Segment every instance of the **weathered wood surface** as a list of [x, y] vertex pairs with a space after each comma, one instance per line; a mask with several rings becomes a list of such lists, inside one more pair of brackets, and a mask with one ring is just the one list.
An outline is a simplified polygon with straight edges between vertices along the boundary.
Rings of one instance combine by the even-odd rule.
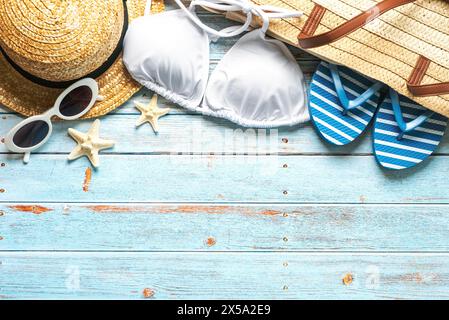
[[[20, 118], [15, 113], [0, 107], [0, 298], [142, 298], [142, 290], [149, 287], [155, 291], [154, 299], [253, 298], [294, 299], [330, 298], [449, 298], [449, 140], [447, 136], [431, 161], [411, 171], [395, 173], [380, 169], [373, 158], [370, 133], [352, 146], [339, 149], [327, 146], [318, 138], [310, 124], [270, 131], [239, 130], [234, 124], [184, 111], [161, 99], [159, 104], [173, 108], [171, 115], [161, 119], [161, 132], [156, 136], [148, 125], [136, 129], [134, 125], [138, 114], [132, 100], [147, 102], [153, 93], [143, 89], [120, 108], [102, 119], [101, 135], [117, 140], [116, 147], [101, 154], [101, 168], [86, 174], [91, 165], [84, 159], [69, 163], [65, 159], [75, 144], [67, 134], [68, 127], [86, 131], [92, 121], [55, 122], [52, 140], [32, 157], [29, 165], [23, 165], [19, 156], [7, 151], [1, 139]], [[237, 39], [233, 38], [211, 44], [211, 70]], [[296, 49], [292, 50], [308, 80], [319, 61]], [[211, 14], [200, 14], [207, 24], [219, 29], [232, 24]], [[349, 274], [354, 280], [346, 285], [341, 280]]]
[[[156, 135], [148, 124], [135, 129], [135, 124], [138, 118], [137, 114], [127, 114], [113, 115], [102, 118], [101, 132], [104, 137], [113, 137], [116, 141], [116, 147], [102, 152], [109, 154], [180, 154], [257, 154], [262, 155], [271, 154], [294, 155], [372, 155], [372, 137], [370, 131], [352, 145], [344, 147], [336, 147], [324, 142], [319, 138], [311, 124], [298, 125], [292, 128], [268, 129], [249, 129], [239, 127], [225, 120], [197, 115], [190, 115], [172, 114], [160, 119], [160, 132]], [[76, 121], [72, 122], [54, 122], [53, 136], [37, 153], [63, 153], [67, 154], [73, 149], [75, 142], [68, 136], [67, 131], [71, 127], [86, 132], [91, 125], [91, 121]], [[18, 122], [18, 118], [14, 115], [4, 115], [0, 120], [0, 137], [4, 136], [12, 126]], [[447, 135], [434, 155], [449, 155], [449, 139]], [[0, 142], [0, 153], [9, 153], [4, 144]]]
[[263, 251], [271, 250], [282, 251], [380, 251], [385, 250], [397, 252], [445, 252], [449, 250], [447, 239], [449, 232], [448, 205], [289, 205], [285, 204], [271, 205], [227, 204], [219, 205], [187, 203], [183, 204], [132, 204], [124, 203], [102, 204], [95, 203], [67, 204], [41, 203], [35, 205], [11, 203], [0, 205], [0, 249], [4, 251], [52, 251], [56, 250], [109, 251]]
[[6, 202], [200, 202], [309, 203], [449, 203], [448, 183], [449, 162], [445, 156], [434, 157], [425, 165], [410, 171], [392, 173], [380, 169], [372, 156], [278, 156], [156, 155], [102, 155], [100, 169], [92, 171], [88, 192], [83, 191], [83, 187], [89, 162], [84, 158], [73, 162], [66, 161], [67, 155], [43, 154], [33, 155], [29, 165], [23, 165], [18, 155], [7, 155], [3, 157], [5, 166], [1, 167], [0, 190], [0, 201]]
[[0, 278], [2, 285], [0, 292], [3, 298], [99, 298], [103, 299], [122, 298], [142, 298], [144, 288], [151, 289], [154, 293], [153, 299], [221, 299], [225, 298], [246, 299], [312, 299], [317, 298], [398, 299], [449, 298], [449, 256], [445, 254], [383, 254], [369, 255], [365, 254], [261, 253], [181, 253], [177, 252], [147, 253], [124, 253], [72, 252], [4, 253], [0, 254]]

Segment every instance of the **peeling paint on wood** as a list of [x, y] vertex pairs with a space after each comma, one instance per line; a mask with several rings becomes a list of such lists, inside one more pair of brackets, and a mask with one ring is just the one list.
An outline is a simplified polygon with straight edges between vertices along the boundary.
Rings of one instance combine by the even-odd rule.
[[272, 216], [281, 215], [282, 213], [280, 211], [276, 210], [263, 210], [265, 211], [261, 211], [260, 214], [265, 215]]
[[87, 169], [85, 171], [85, 175], [83, 185], [83, 190], [84, 192], [88, 192], [89, 191], [89, 187], [91, 180], [92, 175], [92, 171], [91, 167], [87, 167]]
[[136, 212], [141, 211], [141, 208], [135, 208], [128, 206], [124, 206], [104, 205], [94, 205], [90, 206], [85, 207], [97, 213], [114, 213], [129, 212], [131, 211]]
[[149, 288], [145, 288], [142, 292], [144, 298], [150, 298], [154, 296], [155, 295], [155, 291], [153, 289]]
[[397, 278], [393, 277], [388, 278], [389, 281], [396, 281], [408, 283], [425, 284], [427, 285], [433, 283], [437, 283], [442, 281], [437, 274], [433, 273], [413, 272], [414, 273], [409, 273], [401, 275]]
[[403, 275], [399, 278], [403, 281], [410, 282], [422, 283], [424, 278], [423, 279], [423, 275], [421, 273], [417, 272], [418, 273], [412, 273]]
[[213, 246], [217, 243], [216, 239], [213, 237], [208, 237], [205, 242], [208, 247], [212, 247]]
[[353, 282], [354, 278], [352, 274], [351, 273], [347, 273], [342, 279], [342, 283], [347, 286], [351, 285]]
[[47, 212], [53, 211], [53, 209], [37, 205], [17, 205], [13, 206], [9, 206], [11, 209], [22, 212], [30, 212], [38, 215]]
[[282, 211], [269, 209], [263, 210], [255, 210], [250, 207], [234, 207], [218, 205], [213, 206], [193, 205], [167, 206], [153, 206], [149, 207], [145, 206], [127, 206], [105, 205], [90, 205], [85, 207], [97, 213], [114, 213], [137, 212], [147, 212], [150, 207], [152, 212], [164, 214], [173, 214], [177, 213], [186, 214], [195, 214], [199, 213], [204, 214], [227, 214], [231, 208], [233, 212], [235, 212], [246, 215], [260, 215], [273, 216], [282, 215]]
[[[230, 208], [229, 206], [204, 206], [186, 205], [182, 205], [175, 208], [174, 207], [174, 211], [178, 213], [194, 213], [203, 212], [209, 214], [223, 214], [227, 213]], [[162, 213], [165, 212], [172, 212], [172, 208], [161, 207], [158, 211]]]

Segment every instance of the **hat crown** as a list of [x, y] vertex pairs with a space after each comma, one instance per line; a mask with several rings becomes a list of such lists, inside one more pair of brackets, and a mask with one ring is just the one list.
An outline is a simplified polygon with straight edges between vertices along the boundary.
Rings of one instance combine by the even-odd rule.
[[80, 78], [99, 68], [111, 55], [120, 40], [124, 22], [124, 11], [123, 0], [110, 0], [106, 1], [82, 0], [0, 0], [0, 45], [8, 57], [22, 69], [34, 76], [51, 81], [68, 81]]

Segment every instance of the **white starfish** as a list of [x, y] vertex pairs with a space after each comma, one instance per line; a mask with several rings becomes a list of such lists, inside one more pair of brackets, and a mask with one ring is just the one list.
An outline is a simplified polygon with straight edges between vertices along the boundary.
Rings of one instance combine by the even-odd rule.
[[94, 167], [99, 167], [99, 151], [105, 149], [113, 147], [115, 143], [113, 140], [100, 139], [99, 134], [100, 120], [96, 119], [87, 133], [83, 133], [71, 128], [68, 129], [68, 133], [78, 144], [72, 152], [68, 155], [68, 160], [74, 160], [83, 156], [87, 156], [90, 161]]
[[135, 126], [139, 126], [147, 122], [149, 122], [156, 133], [157, 133], [159, 129], [158, 120], [159, 118], [168, 114], [170, 110], [169, 108], [159, 108], [157, 104], [158, 98], [157, 94], [154, 94], [149, 104], [145, 105], [141, 103], [136, 101], [135, 104], [136, 108], [142, 113]]

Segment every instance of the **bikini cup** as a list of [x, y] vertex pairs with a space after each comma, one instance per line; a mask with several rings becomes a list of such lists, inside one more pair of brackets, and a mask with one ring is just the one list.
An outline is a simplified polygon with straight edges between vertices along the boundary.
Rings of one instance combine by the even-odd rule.
[[[309, 120], [304, 76], [292, 54], [282, 42], [265, 37], [270, 18], [293, 17], [301, 15], [297, 12], [288, 11], [282, 8], [257, 6], [246, 0], [193, 0], [187, 9], [179, 0], [175, 0], [182, 9], [138, 18], [131, 23], [124, 41], [124, 63], [133, 78], [145, 86], [169, 100], [186, 108], [206, 115], [224, 118], [247, 127], [269, 128], [295, 125]], [[193, 11], [199, 5], [222, 11], [242, 11], [248, 16], [244, 24], [219, 31], [212, 29], [201, 22]], [[249, 28], [254, 14], [263, 19], [263, 26], [246, 34], [228, 51], [212, 73], [208, 84], [209, 62], [209, 42], [224, 37], [230, 37], [243, 33]]]
[[193, 23], [189, 17], [181, 10], [173, 10], [157, 14], [139, 17], [130, 24], [124, 40], [123, 60], [126, 67], [134, 79], [144, 86], [173, 102], [189, 109], [195, 109], [201, 103], [207, 83], [209, 71], [209, 37], [207, 33]]
[[291, 126], [309, 120], [307, 105], [305, 83], [303, 74], [294, 58], [282, 42], [275, 40], [265, 39], [261, 41], [261, 30], [255, 30], [243, 36], [229, 51], [219, 63], [210, 77], [201, 109], [204, 114], [226, 118], [241, 125], [249, 127], [270, 127]]

